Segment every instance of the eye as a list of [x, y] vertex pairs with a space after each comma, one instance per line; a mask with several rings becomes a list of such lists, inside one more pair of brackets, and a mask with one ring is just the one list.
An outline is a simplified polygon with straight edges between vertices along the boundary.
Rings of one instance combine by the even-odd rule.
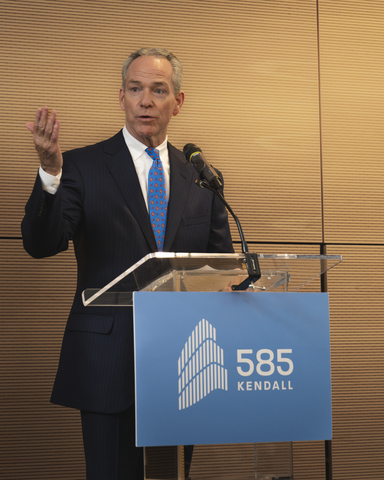
[[162, 89], [160, 88], [156, 88], [158, 89], [155, 89], [155, 93], [162, 94], [166, 92]]

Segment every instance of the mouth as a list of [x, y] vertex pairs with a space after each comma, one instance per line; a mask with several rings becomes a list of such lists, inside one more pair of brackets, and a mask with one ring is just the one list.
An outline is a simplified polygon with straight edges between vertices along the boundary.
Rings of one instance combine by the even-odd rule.
[[142, 115], [137, 117], [142, 121], [149, 121], [154, 120], [155, 117], [154, 117], [147, 115]]

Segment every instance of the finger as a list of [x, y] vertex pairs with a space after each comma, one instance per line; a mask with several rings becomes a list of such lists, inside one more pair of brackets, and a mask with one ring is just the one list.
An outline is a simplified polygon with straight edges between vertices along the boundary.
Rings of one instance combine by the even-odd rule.
[[39, 127], [39, 123], [42, 112], [42, 110], [40, 107], [36, 112], [34, 124], [34, 133], [36, 134], [38, 131]]
[[47, 121], [44, 132], [44, 137], [48, 140], [50, 140], [52, 134], [56, 119], [56, 111], [54, 110], [52, 110], [50, 115]]
[[45, 108], [41, 109], [41, 113], [39, 117], [38, 124], [38, 129], [36, 133], [40, 134], [44, 134], [47, 121], [48, 113], [48, 107], [43, 107]]
[[54, 123], [51, 137], [51, 141], [52, 143], [56, 143], [58, 142], [60, 126], [60, 123], [58, 119], [56, 119]]

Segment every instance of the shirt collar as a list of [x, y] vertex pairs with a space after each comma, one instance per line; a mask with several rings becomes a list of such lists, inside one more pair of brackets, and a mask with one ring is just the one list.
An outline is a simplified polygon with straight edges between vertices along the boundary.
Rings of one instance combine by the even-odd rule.
[[[145, 151], [148, 147], [142, 143], [130, 134], [127, 129], [125, 124], [123, 130], [123, 135], [128, 148], [131, 154], [133, 161], [136, 161]], [[167, 149], [168, 136], [163, 143], [156, 147], [160, 153], [160, 159], [164, 153]]]

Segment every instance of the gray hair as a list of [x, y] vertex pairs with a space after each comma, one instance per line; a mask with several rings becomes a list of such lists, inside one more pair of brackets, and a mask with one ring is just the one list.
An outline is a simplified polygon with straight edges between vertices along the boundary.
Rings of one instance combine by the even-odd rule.
[[137, 58], [141, 56], [153, 56], [159, 58], [165, 58], [171, 63], [173, 70], [172, 80], [174, 92], [176, 96], [179, 92], [181, 87], [182, 77], [182, 65], [180, 61], [172, 53], [165, 49], [157, 48], [141, 48], [130, 55], [125, 61], [122, 68], [122, 90], [125, 91], [126, 85], [126, 81], [127, 71], [131, 63]]

